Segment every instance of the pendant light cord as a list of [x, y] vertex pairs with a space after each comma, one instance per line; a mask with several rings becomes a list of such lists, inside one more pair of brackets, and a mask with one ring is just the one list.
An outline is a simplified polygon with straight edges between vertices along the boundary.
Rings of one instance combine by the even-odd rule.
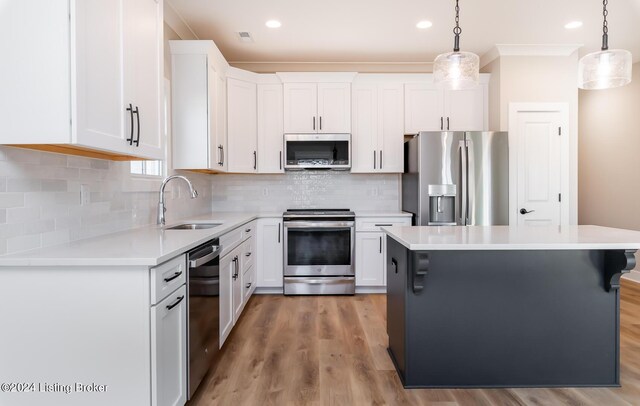
[[454, 47], [453, 51], [455, 52], [459, 52], [460, 50], [460, 35], [462, 31], [459, 25], [459, 13], [460, 9], [459, 4], [459, 0], [456, 0], [456, 8], [455, 6], [456, 15], [455, 19], [456, 25], [453, 30], [454, 36], [455, 34], [454, 41]]
[[608, 0], [603, 0], [603, 27], [602, 46], [601, 50], [603, 51], [608, 50], [608, 23], [607, 19], [608, 13], [607, 7], [608, 3]]

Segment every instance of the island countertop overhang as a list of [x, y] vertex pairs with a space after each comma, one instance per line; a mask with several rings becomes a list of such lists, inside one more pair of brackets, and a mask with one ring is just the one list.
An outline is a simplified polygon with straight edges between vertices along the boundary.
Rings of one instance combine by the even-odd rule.
[[636, 250], [640, 249], [640, 232], [636, 231], [589, 225], [572, 225], [570, 226], [454, 226], [450, 227], [422, 226], [402, 226], [384, 227], [383, 231], [391, 238], [397, 241], [411, 251], [436, 250]]

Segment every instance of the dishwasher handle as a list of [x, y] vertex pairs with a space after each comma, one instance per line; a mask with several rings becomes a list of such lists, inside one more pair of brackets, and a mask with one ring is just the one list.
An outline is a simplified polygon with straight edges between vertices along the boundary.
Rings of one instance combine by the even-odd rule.
[[195, 254], [199, 254], [203, 251], [207, 252], [210, 248], [212, 251], [201, 256], [194, 258], [190, 255], [189, 260], [189, 268], [191, 269], [196, 268], [218, 257], [220, 252], [222, 248], [221, 246], [210, 246], [205, 249], [195, 253]]

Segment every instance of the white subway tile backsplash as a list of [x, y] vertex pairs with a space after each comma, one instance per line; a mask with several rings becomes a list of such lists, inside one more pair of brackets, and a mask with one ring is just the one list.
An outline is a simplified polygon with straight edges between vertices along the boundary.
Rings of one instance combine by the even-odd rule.
[[[114, 232], [155, 223], [160, 179], [141, 182], [129, 173], [129, 163], [108, 161], [0, 146], [0, 255]], [[167, 222], [173, 222], [180, 218], [206, 213], [211, 210], [211, 177], [203, 174], [185, 173], [198, 189], [200, 198], [191, 200], [185, 192], [179, 198], [167, 193]], [[89, 185], [91, 202], [83, 207], [80, 203], [80, 184]], [[175, 184], [171, 188], [183, 187]]]
[[41, 238], [40, 234], [33, 234], [31, 235], [25, 235], [11, 238], [7, 239], [7, 252], [14, 252], [23, 251], [40, 247], [41, 242]]
[[0, 194], [0, 208], [4, 208], [21, 207], [24, 205], [24, 194], [20, 193], [11, 193], [5, 192]]

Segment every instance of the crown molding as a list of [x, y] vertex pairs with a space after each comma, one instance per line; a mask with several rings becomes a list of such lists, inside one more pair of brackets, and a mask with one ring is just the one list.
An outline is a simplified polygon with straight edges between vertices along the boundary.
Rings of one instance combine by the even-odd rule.
[[163, 18], [165, 23], [176, 32], [181, 39], [186, 40], [195, 40], [199, 39], [198, 37], [185, 20], [176, 10], [169, 0], [165, 0], [163, 10], [164, 15]]
[[483, 67], [500, 57], [507, 56], [570, 56], [584, 45], [581, 44], [497, 44], [480, 57], [480, 66]]
[[229, 65], [259, 73], [294, 72], [348, 72], [371, 73], [429, 73], [433, 71], [432, 62], [285, 62], [287, 61], [277, 62], [241, 61], [230, 61]]

